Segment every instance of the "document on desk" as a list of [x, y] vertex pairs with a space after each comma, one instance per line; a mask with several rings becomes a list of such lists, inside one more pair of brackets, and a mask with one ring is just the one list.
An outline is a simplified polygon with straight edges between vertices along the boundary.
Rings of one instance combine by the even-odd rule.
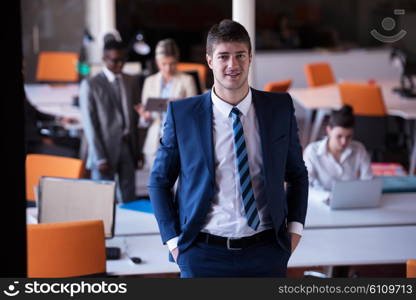
[[102, 220], [104, 224], [104, 228], [106, 237], [112, 237], [114, 233], [115, 201], [115, 182], [111, 181], [82, 179], [72, 179], [52, 177], [42, 177], [40, 180], [39, 191], [39, 203], [38, 223], [44, 223], [61, 222], [91, 220]]

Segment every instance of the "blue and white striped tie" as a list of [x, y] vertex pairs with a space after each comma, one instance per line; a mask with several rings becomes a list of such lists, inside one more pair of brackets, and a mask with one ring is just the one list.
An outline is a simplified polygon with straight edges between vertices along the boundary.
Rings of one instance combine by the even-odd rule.
[[241, 112], [235, 106], [231, 111], [231, 116], [233, 121], [234, 143], [234, 147], [236, 155], [236, 159], [240, 180], [240, 190], [242, 197], [246, 215], [248, 225], [256, 231], [260, 223], [258, 212], [256, 206], [255, 199], [252, 187], [246, 146], [242, 124], [240, 120], [240, 116]]

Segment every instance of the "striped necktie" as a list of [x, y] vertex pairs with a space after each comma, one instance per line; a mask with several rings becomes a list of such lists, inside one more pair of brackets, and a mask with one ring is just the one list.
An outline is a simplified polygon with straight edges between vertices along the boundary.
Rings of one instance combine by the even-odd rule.
[[234, 146], [236, 157], [240, 182], [240, 190], [248, 224], [252, 229], [257, 230], [260, 223], [258, 212], [256, 206], [255, 199], [252, 187], [246, 146], [242, 124], [240, 120], [240, 116], [241, 112], [234, 106], [231, 111], [231, 115], [233, 122]]

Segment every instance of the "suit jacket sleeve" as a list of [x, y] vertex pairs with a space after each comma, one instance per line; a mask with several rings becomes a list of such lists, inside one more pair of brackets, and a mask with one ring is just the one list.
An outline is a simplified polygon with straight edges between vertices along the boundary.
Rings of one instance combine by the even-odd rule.
[[179, 235], [180, 231], [179, 222], [176, 203], [174, 202], [173, 187], [180, 171], [180, 160], [176, 135], [175, 123], [173, 111], [173, 103], [169, 103], [167, 113], [166, 121], [164, 127], [164, 133], [161, 139], [159, 148], [157, 152], [153, 168], [151, 172], [148, 187], [150, 198], [159, 227], [163, 243], [174, 237]]
[[97, 158], [97, 161], [102, 160], [108, 160], [105, 154], [102, 138], [100, 132], [100, 127], [98, 118], [97, 113], [96, 103], [96, 99], [95, 99], [89, 83], [87, 80], [83, 80], [80, 87], [80, 96], [79, 96], [81, 116], [82, 116], [84, 130], [88, 144], [88, 150], [96, 155], [92, 155]]
[[287, 157], [285, 176], [285, 180], [287, 183], [287, 191], [288, 213], [287, 222], [299, 222], [304, 225], [306, 216], [308, 195], [308, 175], [302, 155], [302, 148], [299, 141], [298, 134], [298, 129], [292, 100], [290, 100], [291, 106], [291, 119], [289, 143], [289, 147]]

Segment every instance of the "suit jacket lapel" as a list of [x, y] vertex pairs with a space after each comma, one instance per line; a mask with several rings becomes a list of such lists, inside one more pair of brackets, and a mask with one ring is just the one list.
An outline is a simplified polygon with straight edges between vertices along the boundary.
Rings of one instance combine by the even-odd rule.
[[205, 159], [212, 177], [214, 178], [214, 166], [213, 143], [213, 136], [212, 109], [211, 94], [210, 92], [203, 95], [199, 105], [195, 107], [195, 113], [193, 114], [195, 121], [199, 128], [199, 135], [200, 141], [204, 154]]
[[109, 98], [109, 102], [112, 102], [119, 111], [121, 114], [122, 110], [121, 103], [118, 101], [117, 100], [118, 98], [115, 91], [114, 87], [113, 87], [111, 82], [108, 79], [102, 70], [101, 74], [101, 78], [104, 84], [104, 86], [107, 91], [109, 95], [113, 95], [107, 98]]
[[265, 180], [267, 179], [265, 170], [269, 163], [270, 153], [269, 148], [270, 142], [269, 136], [269, 132], [272, 128], [269, 127], [272, 125], [272, 120], [269, 120], [269, 116], [267, 106], [265, 101], [258, 95], [256, 90], [251, 89], [252, 93], [252, 99], [256, 114], [259, 126], [259, 133], [261, 141], [262, 151], [263, 167], [263, 171]]

